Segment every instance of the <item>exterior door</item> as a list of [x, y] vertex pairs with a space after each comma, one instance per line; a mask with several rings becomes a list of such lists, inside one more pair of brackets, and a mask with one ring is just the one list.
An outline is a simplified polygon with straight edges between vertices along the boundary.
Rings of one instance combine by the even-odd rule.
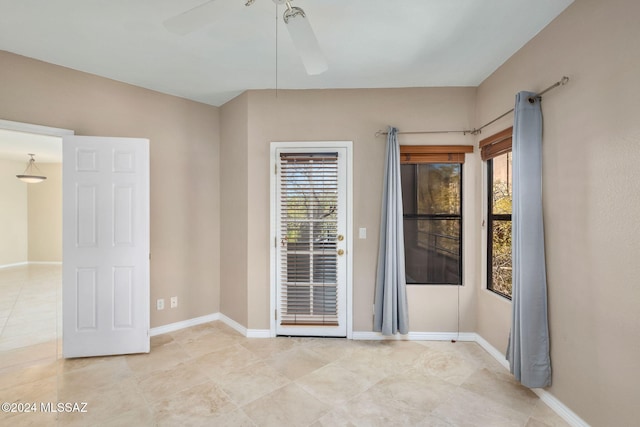
[[276, 219], [274, 244], [276, 248], [275, 260], [276, 306], [276, 335], [313, 336], [334, 336], [345, 337], [347, 333], [347, 281], [348, 275], [347, 238], [347, 202], [346, 182], [347, 174], [346, 147], [330, 147], [324, 148], [279, 148], [275, 150], [276, 176], [275, 207]]
[[149, 143], [147, 139], [65, 136], [63, 143], [63, 357], [79, 357], [149, 352]]

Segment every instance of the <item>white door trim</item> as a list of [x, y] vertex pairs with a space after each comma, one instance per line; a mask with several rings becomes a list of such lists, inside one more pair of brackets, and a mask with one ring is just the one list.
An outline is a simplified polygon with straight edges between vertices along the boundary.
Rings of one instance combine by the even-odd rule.
[[38, 125], [34, 124], [4, 120], [0, 120], [0, 129], [16, 131], [28, 133], [52, 136], [58, 136], [60, 137], [68, 135], [73, 135], [76, 133], [72, 130], [64, 129]]
[[277, 221], [276, 203], [277, 185], [275, 170], [277, 162], [276, 151], [282, 148], [297, 148], [326, 150], [328, 148], [346, 148], [346, 163], [347, 167], [346, 188], [346, 213], [347, 217], [346, 244], [347, 269], [346, 292], [347, 297], [346, 306], [346, 318], [347, 338], [352, 340], [353, 334], [353, 206], [353, 145], [352, 141], [295, 141], [293, 142], [272, 142], [270, 149], [270, 256], [270, 333], [271, 337], [276, 337], [276, 323], [275, 314], [277, 307], [276, 297], [277, 283], [276, 259], [277, 255], [275, 244], [277, 233], [276, 227]]

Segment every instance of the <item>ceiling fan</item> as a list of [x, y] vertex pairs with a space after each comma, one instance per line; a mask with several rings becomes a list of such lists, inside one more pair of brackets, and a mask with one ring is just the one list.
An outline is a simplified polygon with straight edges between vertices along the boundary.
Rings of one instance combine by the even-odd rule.
[[[303, 9], [291, 5], [291, 0], [271, 0], [277, 5], [285, 5], [286, 9], [283, 15], [283, 20], [291, 37], [295, 47], [309, 75], [317, 75], [325, 72], [328, 68], [326, 60], [320, 48], [315, 34]], [[213, 5], [216, 0], [210, 0], [202, 4], [164, 21], [164, 25], [169, 31], [181, 35], [185, 35], [209, 24], [218, 12]], [[246, 0], [245, 6], [251, 6], [256, 0]]]

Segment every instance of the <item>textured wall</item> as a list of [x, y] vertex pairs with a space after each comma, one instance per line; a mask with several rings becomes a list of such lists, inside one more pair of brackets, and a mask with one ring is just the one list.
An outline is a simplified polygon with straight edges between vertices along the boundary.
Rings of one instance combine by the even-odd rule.
[[14, 176], [21, 173], [25, 170], [26, 162], [20, 162], [11, 160], [0, 159], [0, 266], [28, 262], [28, 237], [27, 184], [20, 181]]
[[28, 185], [28, 258], [30, 262], [62, 262], [62, 167], [60, 163], [38, 163], [39, 170], [48, 178], [41, 183]]
[[[548, 390], [590, 424], [596, 426], [629, 426], [638, 424], [637, 402], [640, 391], [640, 289], [637, 285], [640, 274], [640, 201], [637, 190], [640, 179], [640, 84], [640, 58], [638, 54], [640, 3], [635, 0], [578, 0], [502, 66], [479, 87], [477, 101], [478, 122], [482, 124], [512, 107], [515, 93], [521, 90], [542, 90], [565, 74], [571, 78], [569, 84], [545, 95], [542, 104], [544, 119], [543, 155], [543, 188], [553, 386]], [[511, 305], [483, 289], [478, 298], [478, 332], [498, 349], [506, 348]], [[510, 117], [486, 130], [485, 136], [509, 126]]]
[[[10, 120], [74, 130], [77, 135], [136, 137], [150, 138], [151, 194], [151, 296], [152, 302], [151, 327], [189, 319], [219, 311], [219, 233], [220, 229], [219, 142], [219, 108], [159, 93], [5, 52], [0, 52], [0, 118]], [[155, 311], [155, 299], [179, 296], [179, 308]]]
[[[270, 141], [303, 141], [344, 140], [353, 141], [353, 318], [355, 331], [372, 331], [372, 309], [377, 258], [382, 184], [386, 139], [373, 134], [391, 124], [403, 130], [467, 129], [473, 125], [476, 88], [411, 88], [404, 89], [319, 90], [279, 91], [249, 91], [248, 208], [248, 287], [249, 327], [259, 329], [269, 328], [269, 285], [270, 275], [269, 256], [271, 245], [269, 238], [269, 184], [272, 173], [269, 169]], [[410, 286], [408, 292], [410, 311], [410, 327], [412, 331], [431, 332], [456, 331], [458, 294], [460, 290], [460, 330], [475, 331], [475, 293], [479, 284], [474, 239], [480, 234], [474, 230], [480, 224], [472, 219], [478, 201], [473, 184], [478, 175], [475, 154], [469, 155], [464, 172], [465, 230], [464, 287], [448, 286]], [[400, 144], [473, 144], [474, 138], [468, 134], [400, 136]], [[357, 239], [357, 229], [367, 227], [367, 240]]]

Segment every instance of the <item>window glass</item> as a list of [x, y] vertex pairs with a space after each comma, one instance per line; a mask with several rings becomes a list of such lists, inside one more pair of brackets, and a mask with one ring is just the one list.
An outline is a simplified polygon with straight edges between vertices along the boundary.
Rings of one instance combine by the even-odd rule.
[[495, 157], [487, 162], [488, 169], [489, 197], [487, 252], [487, 288], [505, 297], [510, 299], [512, 294], [512, 195], [512, 173], [511, 152]]
[[462, 280], [461, 193], [461, 164], [439, 163], [401, 165], [404, 217], [405, 259], [406, 284], [462, 284]]

